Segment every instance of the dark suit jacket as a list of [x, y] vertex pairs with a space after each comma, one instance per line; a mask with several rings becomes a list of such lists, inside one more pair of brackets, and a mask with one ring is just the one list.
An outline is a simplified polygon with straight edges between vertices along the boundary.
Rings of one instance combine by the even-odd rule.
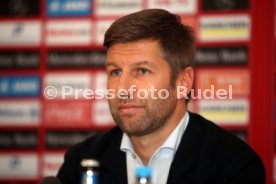
[[[213, 123], [196, 114], [190, 113], [190, 120], [174, 158], [170, 169], [167, 183], [170, 184], [265, 184], [265, 171], [261, 160], [247, 144], [229, 133], [220, 128]], [[78, 144], [72, 148], [66, 153], [65, 160], [57, 176], [63, 184], [79, 184], [81, 171], [80, 162], [82, 158], [93, 158], [99, 160], [101, 165], [100, 170], [100, 184], [127, 184], [126, 154], [120, 150], [122, 132], [117, 126], [110, 131], [87, 139], [83, 142]]]

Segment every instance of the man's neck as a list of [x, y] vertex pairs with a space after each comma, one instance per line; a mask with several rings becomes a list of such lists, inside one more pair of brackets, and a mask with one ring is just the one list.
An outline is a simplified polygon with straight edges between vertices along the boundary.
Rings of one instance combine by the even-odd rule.
[[180, 122], [186, 111], [181, 110], [183, 111], [177, 112], [176, 112], [168, 119], [164, 125], [157, 130], [149, 134], [142, 136], [130, 136], [131, 141], [135, 152], [140, 158], [142, 162], [144, 165], [148, 165], [149, 162], [152, 156], [156, 151], [165, 141], [171, 133], [177, 126]]

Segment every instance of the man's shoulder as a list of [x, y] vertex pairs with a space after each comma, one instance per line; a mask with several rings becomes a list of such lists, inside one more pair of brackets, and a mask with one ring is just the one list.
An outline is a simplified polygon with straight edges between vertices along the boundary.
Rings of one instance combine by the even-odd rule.
[[120, 143], [122, 135], [122, 131], [117, 127], [111, 128], [111, 130], [94, 135], [89, 137], [83, 141], [73, 146], [67, 151], [65, 155], [64, 162], [61, 167], [58, 173], [57, 177], [64, 183], [78, 183], [80, 180], [81, 165], [80, 164], [82, 159], [95, 159], [99, 161], [102, 165], [104, 159], [110, 159], [110, 156], [103, 156], [105, 155], [116, 152], [117, 147], [119, 148]]
[[94, 157], [96, 158], [100, 156], [108, 146], [110, 144], [112, 144], [117, 141], [117, 142], [121, 139], [122, 133], [122, 132], [119, 127], [116, 126], [110, 130], [98, 133], [94, 135], [87, 138], [81, 142], [73, 146], [69, 149], [68, 154], [71, 154], [81, 158], [90, 157]]
[[172, 183], [178, 183], [182, 182], [181, 176], [186, 175], [186, 183], [254, 183], [264, 183], [265, 179], [265, 172], [264, 167], [260, 158], [246, 143], [234, 135], [221, 128], [214, 123], [197, 114], [189, 113], [190, 117], [189, 123], [183, 135], [182, 140], [175, 155], [175, 157], [172, 166], [170, 181]]
[[248, 149], [249, 147], [245, 141], [246, 140], [242, 140], [235, 135], [227, 131], [211, 121], [206, 119], [200, 115], [194, 113], [190, 113], [190, 123], [198, 129], [200, 130], [201, 136], [205, 138], [203, 140], [202, 138], [203, 144], [215, 145], [213, 146], [218, 147], [222, 146], [225, 149], [229, 148], [230, 149], [239, 149], [241, 148]]
[[220, 159], [231, 160], [236, 157], [248, 157], [248, 160], [252, 159], [261, 161], [259, 157], [256, 153], [246, 142], [246, 140], [242, 140], [235, 135], [231, 133], [220, 127], [213, 122], [206, 119], [198, 114], [190, 113], [191, 120], [190, 122], [193, 126], [197, 127], [200, 131], [201, 140], [199, 144], [203, 154], [205, 154], [213, 158]]

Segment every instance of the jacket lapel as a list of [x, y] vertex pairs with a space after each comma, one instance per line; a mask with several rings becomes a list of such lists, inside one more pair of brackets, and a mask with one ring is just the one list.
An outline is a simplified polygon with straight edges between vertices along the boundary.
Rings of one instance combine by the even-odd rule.
[[180, 181], [190, 181], [191, 178], [189, 173], [195, 165], [197, 160], [197, 156], [199, 152], [200, 145], [202, 142], [202, 130], [200, 126], [196, 121], [194, 116], [193, 113], [189, 113], [190, 117], [187, 128], [184, 133], [177, 151], [176, 152], [175, 157], [171, 165], [167, 183], [171, 183], [174, 184], [179, 183], [180, 179], [182, 180]]

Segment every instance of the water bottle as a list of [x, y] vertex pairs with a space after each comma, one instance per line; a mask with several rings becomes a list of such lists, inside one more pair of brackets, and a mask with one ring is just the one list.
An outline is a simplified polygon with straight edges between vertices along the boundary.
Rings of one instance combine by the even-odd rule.
[[136, 179], [136, 184], [153, 184], [151, 183], [152, 171], [150, 167], [139, 167], [137, 168], [136, 169], [136, 173], [135, 171]]
[[97, 170], [99, 166], [100, 165], [98, 161], [94, 159], [84, 159], [81, 161], [82, 171], [81, 180], [81, 184], [99, 184], [98, 179], [98, 172]]

